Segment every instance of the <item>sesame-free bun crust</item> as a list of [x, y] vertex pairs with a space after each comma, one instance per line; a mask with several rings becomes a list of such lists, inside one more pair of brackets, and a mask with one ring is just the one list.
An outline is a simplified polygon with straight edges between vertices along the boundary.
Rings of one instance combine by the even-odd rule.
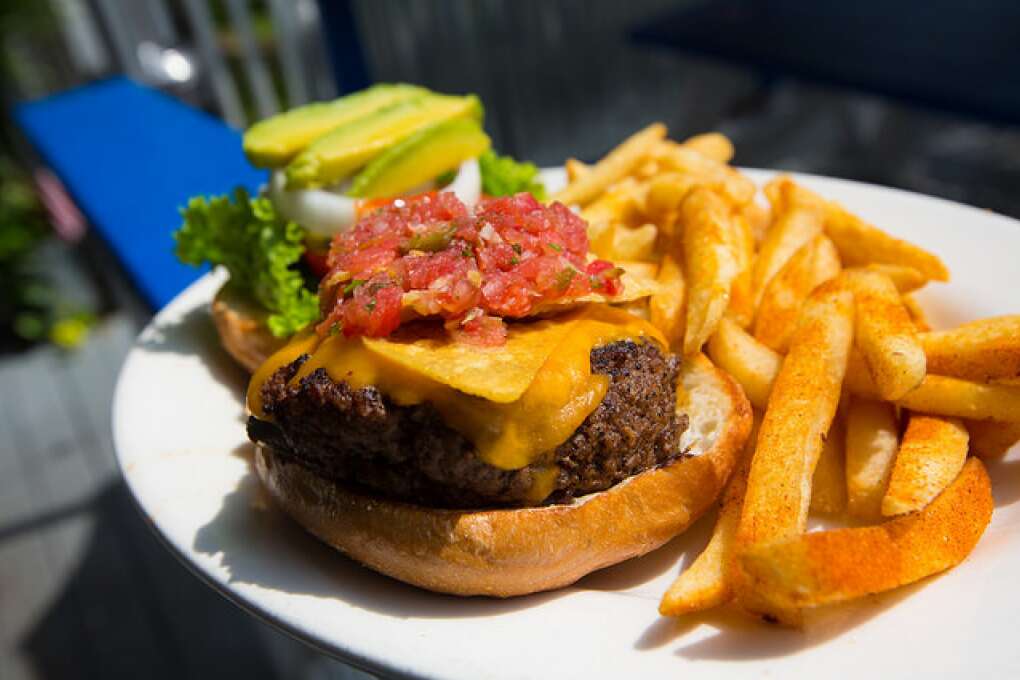
[[266, 314], [252, 302], [239, 295], [227, 284], [220, 288], [211, 305], [211, 313], [222, 344], [229, 354], [251, 374], [269, 357], [284, 345], [288, 338], [277, 338], [271, 334], [265, 322]]
[[751, 408], [742, 391], [728, 375], [713, 366], [703, 355], [686, 359], [681, 378], [685, 394], [678, 398], [679, 406], [691, 420], [682, 442], [694, 456], [681, 458], [667, 467], [643, 472], [605, 491], [579, 498], [568, 504], [529, 508], [468, 511], [429, 508], [376, 498], [355, 492], [319, 477], [299, 465], [282, 462], [270, 449], [259, 446], [256, 456], [256, 472], [278, 505], [313, 535], [371, 569], [425, 589], [451, 594], [508, 597], [563, 587], [596, 570], [654, 550], [684, 530], [712, 505], [731, 473], [751, 426]]

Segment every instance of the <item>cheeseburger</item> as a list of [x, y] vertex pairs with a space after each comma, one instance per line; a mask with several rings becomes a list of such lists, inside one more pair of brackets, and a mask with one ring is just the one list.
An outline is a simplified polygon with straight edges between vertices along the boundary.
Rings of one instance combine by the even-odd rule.
[[[735, 383], [699, 355], [680, 361], [654, 326], [620, 306], [651, 294], [655, 285], [628, 269], [590, 257], [585, 222], [561, 204], [543, 205], [528, 192], [466, 204], [453, 192], [434, 191], [372, 204], [351, 227], [332, 238], [318, 290], [318, 319], [259, 364], [248, 389], [248, 435], [257, 444], [256, 471], [276, 503], [312, 534], [370, 568], [426, 589], [462, 595], [514, 596], [568, 585], [589, 572], [653, 550], [683, 530], [712, 504], [729, 475], [750, 426], [750, 406]], [[245, 344], [252, 335], [221, 317], [225, 337], [239, 345], [234, 352], [264, 358], [264, 348]]]

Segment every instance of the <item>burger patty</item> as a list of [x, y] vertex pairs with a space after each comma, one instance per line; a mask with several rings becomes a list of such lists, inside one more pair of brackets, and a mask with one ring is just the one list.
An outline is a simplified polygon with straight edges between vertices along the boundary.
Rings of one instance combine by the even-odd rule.
[[553, 493], [543, 502], [565, 502], [573, 497], [604, 490], [633, 475], [674, 461], [680, 455], [678, 442], [688, 420], [675, 414], [675, 386], [680, 360], [673, 355], [665, 355], [653, 344], [622, 341], [591, 350], [591, 372], [611, 375], [611, 382], [601, 403], [564, 443], [544, 457], [543, 461], [518, 470], [501, 470], [481, 460], [468, 439], [445, 424], [436, 409], [428, 403], [410, 406], [397, 406], [372, 386], [354, 390], [345, 382], [334, 382], [321, 367], [293, 385], [289, 385], [307, 355], [276, 371], [262, 388], [263, 408], [273, 422], [250, 418], [247, 431], [252, 441], [270, 446], [285, 462], [303, 465], [320, 476], [394, 499], [434, 507], [471, 508], [527, 505], [536, 470], [552, 461], [559, 467]]

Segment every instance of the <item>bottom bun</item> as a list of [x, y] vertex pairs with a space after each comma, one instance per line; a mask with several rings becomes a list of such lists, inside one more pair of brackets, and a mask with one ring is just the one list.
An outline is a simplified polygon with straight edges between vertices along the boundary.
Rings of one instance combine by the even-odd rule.
[[714, 502], [734, 467], [751, 425], [751, 408], [742, 391], [731, 378], [700, 355], [685, 361], [681, 379], [683, 390], [677, 404], [690, 418], [683, 445], [693, 454], [665, 467], [641, 473], [607, 490], [582, 497], [568, 504], [527, 508], [470, 511], [426, 508], [367, 496], [317, 476], [300, 465], [283, 462], [269, 449], [260, 446], [256, 456], [256, 472], [278, 505], [315, 536], [371, 569], [428, 590], [460, 595], [515, 596], [567, 586], [590, 572], [653, 551], [687, 528]]
[[266, 314], [254, 303], [232, 289], [229, 284], [220, 288], [211, 305], [212, 316], [222, 344], [227, 351], [235, 360], [252, 373], [271, 355], [283, 346], [287, 339], [273, 336], [265, 322]]

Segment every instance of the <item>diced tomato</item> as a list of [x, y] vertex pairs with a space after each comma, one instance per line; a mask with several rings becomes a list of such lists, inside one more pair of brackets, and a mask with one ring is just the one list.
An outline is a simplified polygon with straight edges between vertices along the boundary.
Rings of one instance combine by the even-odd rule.
[[328, 258], [327, 290], [322, 291], [327, 319], [319, 327], [321, 333], [341, 331], [346, 335], [385, 336], [399, 326], [404, 293], [415, 292], [413, 307], [420, 314], [442, 316], [451, 335], [482, 344], [502, 344], [506, 329], [499, 317], [523, 317], [546, 301], [577, 298], [595, 290], [611, 295], [621, 292], [620, 270], [604, 260], [587, 263], [587, 226], [583, 220], [558, 202], [545, 207], [529, 193], [483, 200], [472, 213], [450, 192], [431, 192], [408, 198], [363, 205], [363, 214], [353, 229], [334, 238]]

